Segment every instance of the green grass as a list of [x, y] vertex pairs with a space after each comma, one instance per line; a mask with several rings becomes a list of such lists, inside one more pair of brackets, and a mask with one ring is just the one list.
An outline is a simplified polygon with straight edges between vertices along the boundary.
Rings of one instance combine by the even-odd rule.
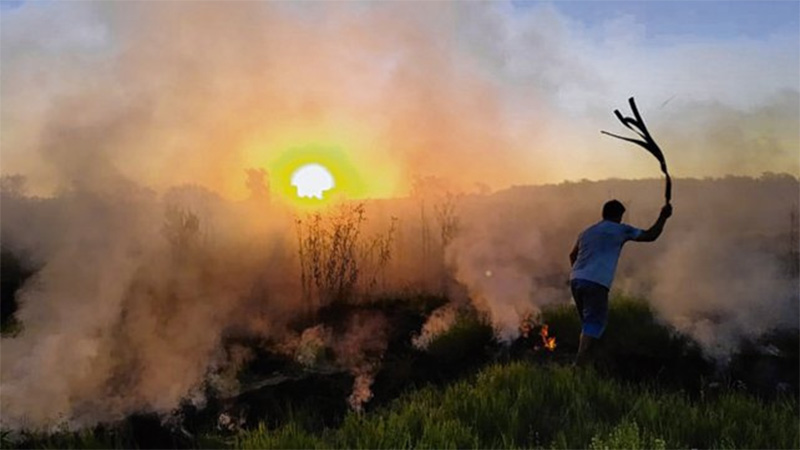
[[[716, 369], [712, 361], [706, 359], [697, 343], [688, 337], [680, 334], [670, 327], [659, 322], [647, 302], [641, 299], [615, 295], [610, 299], [608, 324], [602, 339], [595, 343], [593, 350], [594, 366], [604, 375], [623, 380], [655, 382], [664, 387], [699, 391], [703, 380], [714, 375]], [[573, 304], [563, 304], [545, 308], [542, 313], [542, 321], [550, 326], [550, 331], [557, 339], [559, 353], [573, 355], [577, 350], [580, 331], [580, 323]]]
[[656, 447], [731, 448], [798, 448], [800, 441], [797, 404], [787, 399], [765, 403], [744, 393], [729, 392], [712, 399], [692, 401], [678, 392], [663, 392], [651, 386], [623, 383], [604, 378], [592, 370], [577, 370], [556, 366], [543, 367], [527, 363], [516, 362], [488, 367], [471, 380], [458, 382], [442, 390], [425, 388], [405, 395], [383, 408], [368, 415], [349, 414], [340, 427], [311, 432], [291, 423], [273, 431], [263, 427], [240, 433], [235, 440], [235, 446], [241, 448], [509, 448], [526, 447], [559, 448], [652, 448]]
[[444, 363], [450, 365], [466, 359], [471, 355], [481, 351], [484, 347], [494, 342], [494, 332], [489, 319], [473, 311], [458, 313], [456, 320], [449, 329], [434, 338], [427, 348], [426, 352]]
[[[610, 299], [608, 324], [602, 340], [602, 345], [608, 352], [615, 351], [629, 354], [650, 355], [656, 350], [662, 351], [680, 347], [684, 351], [697, 348], [687, 338], [676, 334], [667, 327], [657, 321], [648, 303], [641, 299], [619, 295], [615, 295]], [[559, 346], [573, 350], [577, 350], [580, 331], [580, 322], [574, 305], [570, 303], [546, 307], [542, 312], [542, 322], [549, 324], [551, 333], [558, 336]]]
[[608, 433], [604, 435], [599, 435], [592, 438], [589, 448], [591, 450], [629, 449], [633, 450], [644, 449], [662, 450], [666, 448], [666, 442], [662, 439], [655, 437], [649, 436], [641, 431], [636, 422], [627, 421], [623, 421]]

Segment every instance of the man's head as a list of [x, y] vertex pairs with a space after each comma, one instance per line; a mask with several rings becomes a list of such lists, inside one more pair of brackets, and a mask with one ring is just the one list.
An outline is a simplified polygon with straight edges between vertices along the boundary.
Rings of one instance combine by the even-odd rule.
[[603, 219], [619, 223], [622, 221], [622, 218], [625, 211], [625, 208], [623, 204], [617, 200], [610, 200], [603, 205], [602, 215]]

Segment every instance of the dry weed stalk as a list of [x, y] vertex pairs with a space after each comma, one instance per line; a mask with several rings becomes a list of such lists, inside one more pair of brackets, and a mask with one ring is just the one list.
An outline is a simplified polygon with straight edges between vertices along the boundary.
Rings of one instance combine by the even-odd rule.
[[359, 274], [357, 255], [357, 247], [362, 225], [365, 220], [364, 205], [360, 203], [354, 205], [348, 204], [340, 205], [337, 211], [327, 216], [319, 212], [308, 215], [305, 221], [297, 219], [296, 224], [303, 296], [312, 309], [335, 302], [346, 301], [353, 297]]
[[392, 249], [396, 241], [396, 236], [399, 218], [392, 216], [389, 228], [385, 233], [379, 233], [373, 236], [370, 242], [362, 247], [361, 256], [365, 270], [368, 274], [366, 285], [362, 287], [363, 289], [362, 294], [368, 296], [377, 292], [379, 287], [381, 292], [385, 292], [387, 288], [386, 269], [393, 258]]
[[443, 295], [447, 295], [447, 290], [449, 275], [445, 259], [445, 250], [455, 237], [458, 232], [460, 223], [458, 215], [456, 213], [456, 197], [449, 190], [445, 195], [442, 201], [434, 205], [434, 210], [440, 233], [440, 245], [438, 257], [439, 270], [440, 292]]

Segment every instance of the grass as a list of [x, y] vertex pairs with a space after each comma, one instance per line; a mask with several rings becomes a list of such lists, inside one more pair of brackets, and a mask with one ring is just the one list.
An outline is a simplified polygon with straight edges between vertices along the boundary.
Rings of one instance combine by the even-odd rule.
[[[705, 358], [696, 342], [659, 322], [647, 302], [641, 299], [617, 295], [611, 299], [607, 327], [602, 339], [594, 345], [594, 364], [602, 374], [623, 380], [657, 382], [661, 385], [698, 392], [704, 379], [714, 375], [716, 368], [713, 363]], [[559, 351], [573, 356], [577, 350], [580, 331], [580, 323], [573, 304], [546, 307], [542, 313], [542, 321], [549, 325], [550, 333], [557, 337]]]
[[481, 352], [483, 348], [494, 343], [493, 329], [489, 319], [471, 311], [467, 312], [459, 312], [455, 321], [447, 330], [433, 339], [427, 347], [427, 353], [437, 359], [446, 366], [453, 366], [471, 358], [469, 357]]
[[711, 399], [693, 400], [678, 392], [664, 392], [653, 386], [625, 383], [603, 377], [594, 370], [579, 370], [558, 366], [542, 366], [524, 362], [489, 366], [473, 379], [458, 382], [442, 390], [425, 388], [409, 393], [370, 415], [349, 414], [339, 427], [315, 431], [305, 430], [294, 422], [272, 431], [263, 426], [236, 435], [234, 445], [238, 448], [511, 448], [529, 447], [550, 448], [677, 448], [798, 448], [800, 441], [797, 404], [788, 398], [767, 403], [746, 394], [732, 391]]
[[[608, 328], [599, 350], [595, 368], [575, 370], [565, 365], [575, 353], [580, 326], [571, 304], [546, 308], [541, 316], [559, 342], [555, 353], [529, 351], [539, 336], [533, 336], [531, 342], [518, 342], [524, 352], [489, 363], [498, 347], [489, 323], [478, 315], [461, 314], [453, 327], [433, 340], [425, 353], [412, 351], [406, 335], [399, 333], [403, 344], [392, 350], [392, 355], [407, 364], [384, 362], [382, 401], [374, 400], [367, 413], [346, 413], [344, 409], [334, 420], [322, 420], [318, 393], [301, 398], [291, 395], [286, 408], [267, 407], [253, 427], [228, 434], [214, 430], [213, 425], [199, 427], [194, 438], [176, 440], [176, 435], [166, 431], [155, 443], [160, 447], [239, 448], [627, 448], [800, 448], [797, 395], [785, 394], [766, 398], [733, 387], [733, 383], [718, 383], [715, 389], [706, 389], [704, 378], [713, 370], [692, 341], [657, 322], [645, 301], [621, 297], [612, 299]], [[71, 448], [141, 448], [150, 446], [144, 439], [158, 429], [156, 417], [117, 426], [100, 426], [91, 431], [27, 434], [13, 439], [7, 433], [2, 436], [2, 447]], [[374, 306], [391, 311], [392, 304]], [[424, 305], [427, 312], [439, 303]], [[380, 391], [381, 377], [374, 387]]]
[[655, 438], [642, 433], [636, 422], [624, 421], [617, 426], [605, 435], [597, 436], [593, 437], [589, 446], [590, 450], [630, 449], [645, 449], [662, 450], [666, 448], [666, 444], [664, 440], [659, 438]]

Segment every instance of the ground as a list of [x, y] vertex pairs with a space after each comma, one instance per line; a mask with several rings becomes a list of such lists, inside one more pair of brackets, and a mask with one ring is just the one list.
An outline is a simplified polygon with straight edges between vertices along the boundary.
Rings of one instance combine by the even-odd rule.
[[[374, 396], [360, 413], [351, 410], [346, 402], [354, 377], [344, 372], [302, 369], [274, 355], [260, 354], [239, 376], [257, 388], [228, 399], [211, 399], [203, 410], [188, 405], [168, 420], [147, 414], [77, 432], [3, 432], [4, 447], [71, 448], [141, 447], [280, 448], [514, 448], [799, 448], [797, 331], [769, 335], [771, 352], [760, 352], [765, 342], [748, 343], [725, 366], [708, 359], [694, 342], [659, 324], [644, 300], [613, 298], [608, 331], [591, 367], [576, 369], [570, 365], [577, 343], [578, 325], [572, 305], [559, 305], [546, 309], [541, 318], [557, 341], [555, 352], [542, 348], [538, 325], [530, 335], [506, 345], [495, 340], [490, 326], [477, 314], [464, 313], [450, 331], [437, 337], [425, 351], [410, 346], [411, 336], [421, 325], [425, 314], [445, 299], [426, 298], [413, 302], [388, 301], [367, 306], [340, 306], [331, 316], [353, 314], [366, 308], [383, 312], [393, 319], [394, 330], [381, 368], [372, 387]], [[282, 377], [259, 385], [251, 382], [277, 370]]]

